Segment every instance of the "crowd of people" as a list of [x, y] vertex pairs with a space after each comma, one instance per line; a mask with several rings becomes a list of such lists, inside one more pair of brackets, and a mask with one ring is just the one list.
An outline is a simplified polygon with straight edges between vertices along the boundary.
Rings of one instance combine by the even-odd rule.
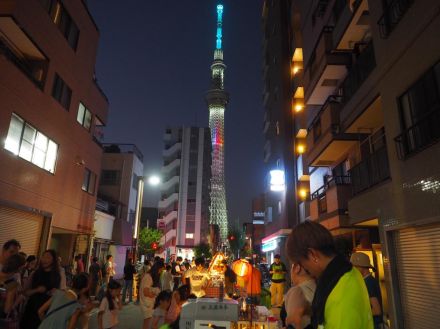
[[[87, 270], [81, 257], [76, 257], [71, 280], [66, 280], [66, 271], [60, 264], [60, 259], [54, 250], [46, 250], [39, 259], [35, 256], [22, 254], [19, 240], [10, 240], [3, 244], [0, 256], [0, 328], [42, 329], [57, 328], [63, 329], [88, 328], [92, 309], [97, 308], [98, 329], [115, 328], [118, 324], [119, 313], [125, 304], [133, 302], [135, 296], [143, 317], [142, 329], [157, 329], [166, 324], [171, 329], [179, 327], [179, 316], [183, 305], [189, 298], [200, 298], [210, 296], [210, 284], [211, 278], [205, 258], [198, 258], [191, 261], [179, 257], [167, 263], [160, 257], [144, 261], [142, 268], [136, 268], [131, 258], [125, 263], [123, 280], [115, 280], [115, 265], [110, 254], [101, 265], [95, 257]], [[286, 252], [291, 264], [290, 271], [282, 261], [280, 255], [276, 255], [269, 269], [271, 280], [271, 308], [280, 308], [280, 316], [284, 326], [288, 328], [373, 329], [383, 328], [382, 303], [379, 285], [371, 272], [372, 267], [368, 255], [358, 252], [343, 256], [337, 252], [333, 238], [329, 231], [318, 223], [308, 221], [293, 228], [286, 245]], [[255, 265], [251, 267], [248, 282], [242, 286], [242, 291], [254, 305], [260, 303], [261, 285], [261, 273]], [[224, 292], [232, 298], [239, 289], [240, 279], [224, 259], [219, 266], [224, 278]], [[289, 273], [291, 286], [285, 294]]]

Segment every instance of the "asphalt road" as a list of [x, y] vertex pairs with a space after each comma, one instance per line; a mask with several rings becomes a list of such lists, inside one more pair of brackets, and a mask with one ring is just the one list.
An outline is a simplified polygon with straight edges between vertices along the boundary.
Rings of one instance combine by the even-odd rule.
[[[142, 315], [139, 306], [131, 303], [130, 304], [123, 306], [123, 308], [119, 314], [119, 324], [116, 329], [141, 329], [143, 320], [142, 319]], [[97, 315], [98, 311], [96, 308], [91, 314], [89, 322], [89, 329], [98, 329]]]

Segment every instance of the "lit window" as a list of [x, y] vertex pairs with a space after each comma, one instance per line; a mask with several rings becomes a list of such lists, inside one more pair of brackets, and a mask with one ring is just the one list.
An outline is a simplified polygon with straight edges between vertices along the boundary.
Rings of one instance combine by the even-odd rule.
[[186, 239], [193, 239], [194, 238], [194, 234], [192, 233], [186, 233]]
[[12, 113], [12, 116], [4, 148], [9, 151], [47, 171], [54, 173], [58, 149], [58, 145], [53, 141], [20, 118], [20, 117]]
[[82, 186], [82, 190], [91, 194], [94, 194], [95, 190], [96, 180], [96, 174], [87, 168], [85, 168], [84, 173]]
[[80, 101], [77, 116], [77, 122], [79, 123], [85, 128], [89, 131], [91, 126], [92, 113], [91, 115], [91, 113]]

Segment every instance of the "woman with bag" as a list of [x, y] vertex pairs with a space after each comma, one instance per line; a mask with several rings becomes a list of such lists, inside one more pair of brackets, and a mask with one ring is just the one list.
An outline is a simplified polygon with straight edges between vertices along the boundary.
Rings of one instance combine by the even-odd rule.
[[17, 307], [20, 302], [20, 298], [18, 292], [21, 285], [14, 278], [15, 274], [19, 272], [25, 263], [25, 258], [19, 254], [11, 255], [4, 265], [0, 274], [0, 328], [9, 329], [13, 329], [18, 328], [19, 321], [18, 316]]
[[78, 299], [81, 294], [88, 290], [88, 276], [85, 272], [74, 276], [72, 282], [72, 288], [66, 291], [60, 290], [56, 290], [51, 298], [47, 302], [42, 305], [38, 311], [38, 315], [42, 321], [38, 329], [49, 329], [53, 328], [62, 329], [75, 329], [79, 318], [81, 314], [82, 306]]

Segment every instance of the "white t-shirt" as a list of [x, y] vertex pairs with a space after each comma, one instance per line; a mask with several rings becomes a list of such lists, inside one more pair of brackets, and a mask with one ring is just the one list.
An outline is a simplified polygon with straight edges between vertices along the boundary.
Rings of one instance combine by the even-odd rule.
[[[293, 310], [297, 308], [303, 308], [309, 309], [313, 301], [314, 295], [316, 288], [316, 284], [314, 280], [308, 280], [296, 286], [291, 287], [286, 294], [284, 299], [287, 316], [289, 318]], [[305, 327], [310, 324], [311, 319], [309, 314], [304, 314], [302, 318], [302, 327]]]
[[115, 308], [112, 310], [109, 309], [109, 305], [107, 297], [104, 297], [100, 303], [99, 312], [103, 312], [103, 320], [102, 318], [103, 323], [103, 327], [104, 329], [109, 328], [111, 328], [117, 325], [119, 321], [118, 320], [119, 309], [118, 308], [118, 301], [116, 300], [115, 299], [114, 303]]
[[148, 297], [144, 295], [144, 289], [147, 288], [154, 294], [159, 294], [160, 290], [159, 288], [153, 288], [153, 281], [151, 275], [147, 272], [143, 277], [141, 282], [139, 291], [140, 295], [140, 305], [143, 316], [144, 319], [151, 318], [153, 315], [153, 310], [155, 299], [155, 297]]
[[206, 294], [204, 289], [205, 289], [210, 278], [208, 271], [205, 269], [200, 270], [202, 271], [198, 271], [196, 267], [194, 267], [185, 272], [184, 277], [185, 279], [188, 278], [190, 279], [191, 293], [197, 296], [198, 297], [202, 297]]

